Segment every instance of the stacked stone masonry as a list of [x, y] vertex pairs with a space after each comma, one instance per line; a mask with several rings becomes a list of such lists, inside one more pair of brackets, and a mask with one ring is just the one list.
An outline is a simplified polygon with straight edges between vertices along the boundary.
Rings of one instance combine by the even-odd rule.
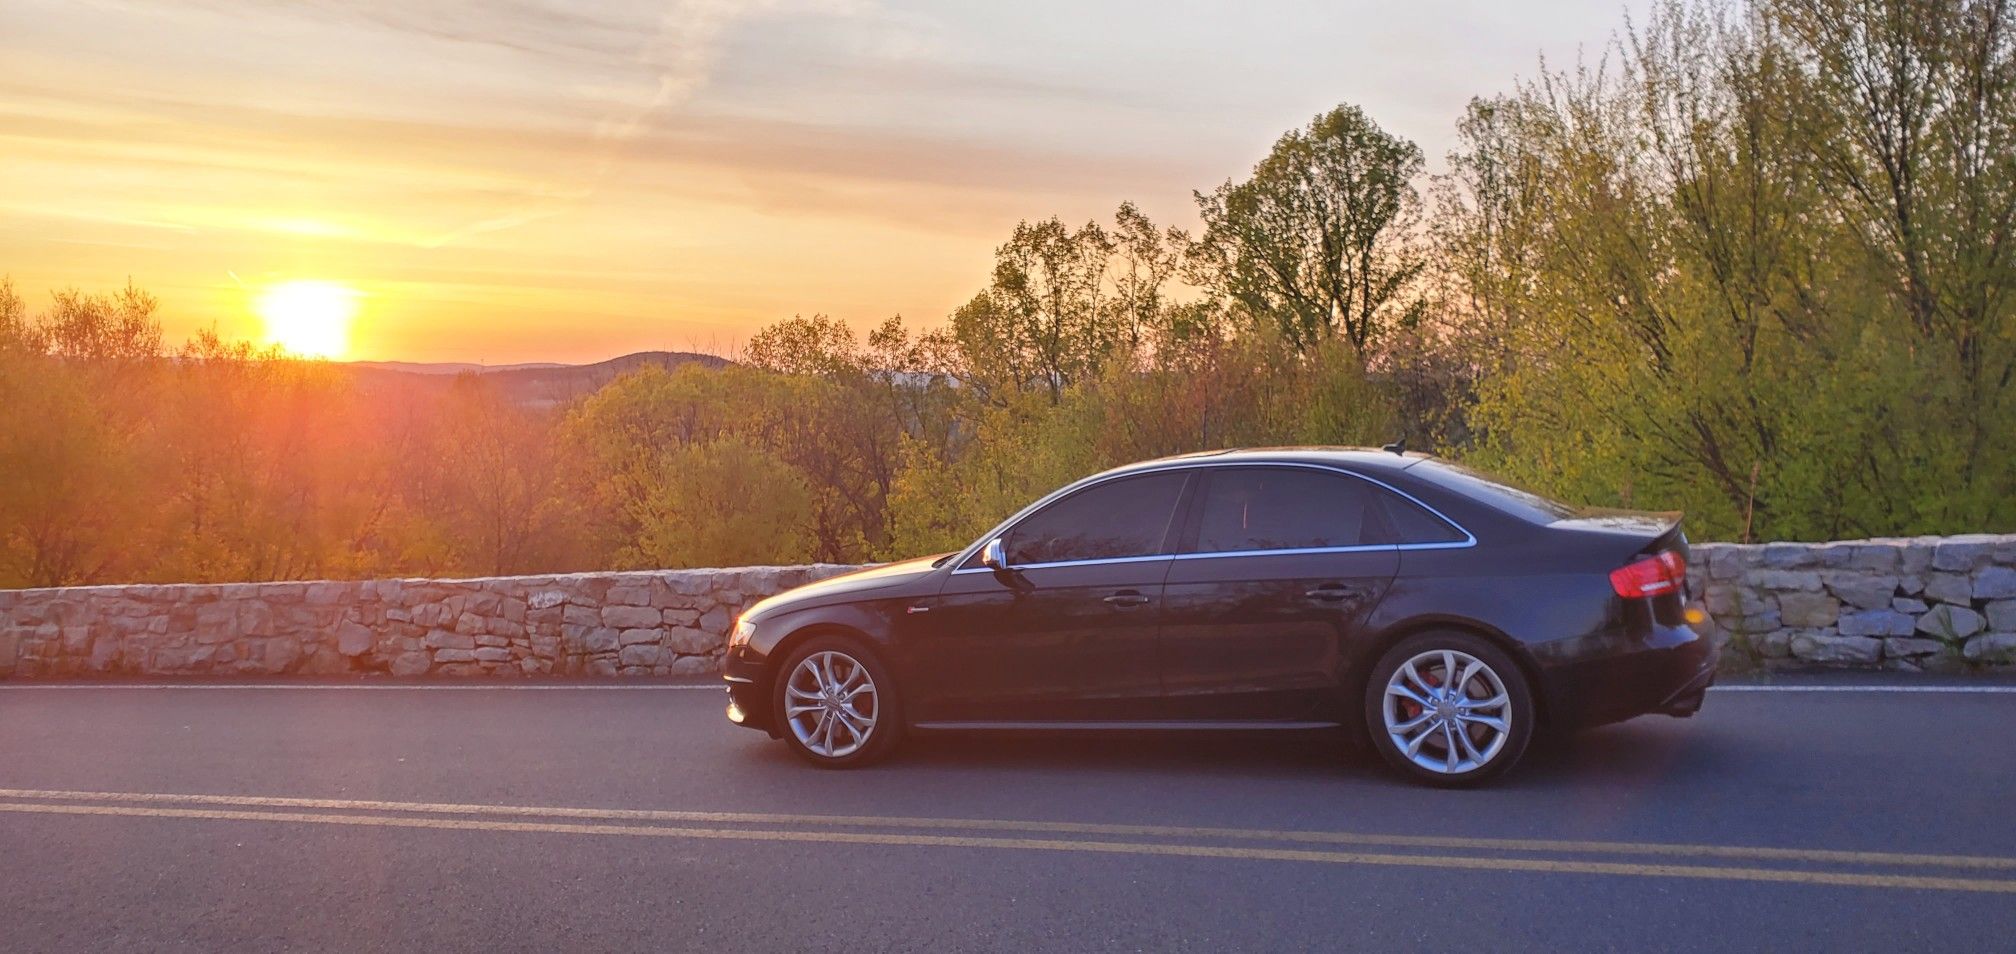
[[1702, 544], [1694, 547], [1693, 583], [1711, 620], [1705, 628], [1725, 645], [1726, 668], [1858, 668], [1945, 673], [2016, 667], [2016, 534], [1845, 541], [1813, 544], [1776, 543], [1759, 545]]
[[[208, 585], [134, 585], [0, 591], [0, 677], [337, 675], [371, 673], [399, 676], [673, 676], [716, 672], [734, 615], [764, 596], [853, 569], [838, 564], [447, 580], [333, 581]], [[1710, 617], [1701, 627], [1725, 647], [1725, 668], [1732, 670], [1835, 667], [1947, 673], [2016, 668], [2016, 534], [1802, 543], [1700, 544], [1693, 549], [1692, 586]]]
[[764, 596], [852, 569], [843, 565], [806, 566], [437, 580], [328, 581], [209, 585], [134, 585], [0, 591], [0, 675], [20, 677], [388, 674], [398, 676], [670, 676], [715, 672], [735, 615]]

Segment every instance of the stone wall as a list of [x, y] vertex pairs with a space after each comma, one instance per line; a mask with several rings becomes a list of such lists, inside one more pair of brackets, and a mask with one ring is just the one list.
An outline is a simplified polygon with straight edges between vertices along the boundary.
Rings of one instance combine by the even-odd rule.
[[324, 675], [380, 673], [402, 676], [662, 676], [716, 672], [734, 616], [744, 607], [772, 593], [852, 569], [841, 565], [434, 580], [329, 581], [210, 585], [132, 585], [0, 591], [0, 675], [35, 677], [146, 675]]
[[1732, 669], [1842, 667], [1945, 673], [2016, 666], [2016, 535], [1970, 535], [1802, 544], [1779, 543], [1756, 545], [1704, 544], [1694, 546], [1692, 572], [1711, 620], [1708, 628], [1725, 643], [1725, 666]]
[[[0, 591], [0, 676], [35, 677], [142, 675], [324, 675], [382, 673], [403, 676], [665, 676], [714, 672], [735, 614], [761, 597], [851, 568], [817, 565], [474, 579], [190, 585], [139, 585]], [[1947, 672], [2016, 668], [2016, 534], [1803, 544], [1697, 544], [1691, 573], [1710, 617], [1704, 628], [1725, 645], [1725, 666], [1731, 670], [1830, 667]]]

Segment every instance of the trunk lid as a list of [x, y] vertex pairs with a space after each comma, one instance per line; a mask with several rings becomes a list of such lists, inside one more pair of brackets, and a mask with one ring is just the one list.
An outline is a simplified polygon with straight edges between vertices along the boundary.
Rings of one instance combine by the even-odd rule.
[[1573, 516], [1556, 520], [1550, 524], [1550, 528], [1586, 534], [1615, 541], [1619, 559], [1673, 549], [1686, 556], [1688, 547], [1682, 528], [1683, 513], [1678, 511], [1664, 512], [1596, 509], [1587, 509]]

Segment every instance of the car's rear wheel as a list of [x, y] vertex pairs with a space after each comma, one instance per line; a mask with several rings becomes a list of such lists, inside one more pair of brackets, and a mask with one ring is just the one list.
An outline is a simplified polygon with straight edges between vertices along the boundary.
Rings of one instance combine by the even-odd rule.
[[902, 732], [902, 721], [893, 678], [875, 654], [857, 641], [836, 635], [820, 635], [804, 642], [787, 657], [774, 687], [775, 724], [781, 727], [784, 740], [799, 756], [820, 767], [843, 768], [868, 764], [886, 756], [894, 748]]
[[1371, 743], [1392, 766], [1415, 781], [1453, 788], [1477, 784], [1507, 772], [1521, 758], [1534, 731], [1535, 711], [1530, 688], [1515, 661], [1502, 649], [1476, 634], [1457, 631], [1436, 631], [1412, 635], [1387, 652], [1374, 667], [1365, 698], [1365, 722]]

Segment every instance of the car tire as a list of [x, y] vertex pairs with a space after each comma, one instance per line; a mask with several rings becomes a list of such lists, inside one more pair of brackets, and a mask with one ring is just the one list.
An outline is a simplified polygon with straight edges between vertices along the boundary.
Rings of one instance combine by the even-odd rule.
[[796, 754], [815, 766], [834, 769], [865, 766], [888, 756], [899, 743], [904, 726], [893, 675], [877, 655], [860, 641], [839, 635], [820, 635], [802, 642], [787, 655], [773, 684], [773, 719], [784, 741]]
[[[1369, 743], [1393, 768], [1411, 780], [1438, 787], [1466, 787], [1483, 783], [1508, 771], [1523, 756], [1535, 729], [1536, 709], [1525, 675], [1510, 654], [1489, 640], [1472, 633], [1451, 630], [1424, 632], [1407, 637], [1380, 658], [1368, 679], [1364, 703], [1364, 723]], [[1451, 666], [1462, 684], [1454, 693], [1447, 688]]]

